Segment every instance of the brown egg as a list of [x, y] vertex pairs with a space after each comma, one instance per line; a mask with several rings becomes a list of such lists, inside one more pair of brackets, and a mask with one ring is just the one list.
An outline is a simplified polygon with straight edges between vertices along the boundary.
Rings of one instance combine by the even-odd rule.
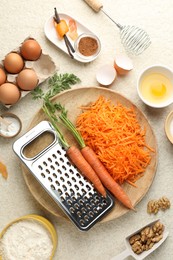
[[29, 40], [24, 41], [20, 49], [21, 54], [26, 60], [30, 60], [34, 61], [38, 59], [40, 56], [42, 51], [40, 46], [38, 42], [36, 40], [32, 39], [27, 39]]
[[22, 58], [18, 53], [12, 52], [8, 54], [7, 54], [4, 60], [4, 66], [6, 70], [10, 73], [14, 74], [18, 73], [22, 70], [24, 66], [24, 62]]
[[11, 83], [5, 83], [0, 86], [0, 102], [4, 103], [2, 104], [10, 105], [14, 104], [19, 100], [20, 96], [20, 92], [17, 86]]
[[7, 77], [5, 72], [1, 67], [0, 69], [0, 84], [1, 86], [4, 82], [5, 83]]
[[33, 69], [25, 69], [21, 71], [18, 75], [16, 81], [18, 86], [23, 90], [30, 90], [34, 89], [37, 85], [38, 83], [38, 79], [37, 75]]

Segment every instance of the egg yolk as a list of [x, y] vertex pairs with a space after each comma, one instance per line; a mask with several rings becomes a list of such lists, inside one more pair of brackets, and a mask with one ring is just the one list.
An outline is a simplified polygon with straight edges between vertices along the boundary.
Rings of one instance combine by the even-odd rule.
[[142, 80], [140, 86], [141, 93], [145, 100], [151, 103], [156, 104], [161, 104], [163, 101], [163, 103], [173, 98], [173, 85], [171, 81], [168, 77], [163, 74], [159, 73], [152, 73], [150, 74], [145, 76]]
[[151, 92], [154, 96], [158, 97], [161, 97], [165, 95], [166, 93], [166, 86], [163, 84], [158, 84], [156, 85], [151, 85], [151, 89], [150, 87], [151, 91]]

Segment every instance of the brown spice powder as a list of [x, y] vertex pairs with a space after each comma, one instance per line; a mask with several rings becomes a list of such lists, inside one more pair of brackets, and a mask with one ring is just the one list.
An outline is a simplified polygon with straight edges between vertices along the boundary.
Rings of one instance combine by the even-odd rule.
[[78, 46], [79, 51], [82, 55], [86, 56], [90, 56], [96, 53], [97, 49], [98, 49], [98, 45], [97, 40], [91, 37], [87, 37], [89, 36], [85, 37], [84, 37], [80, 39]]

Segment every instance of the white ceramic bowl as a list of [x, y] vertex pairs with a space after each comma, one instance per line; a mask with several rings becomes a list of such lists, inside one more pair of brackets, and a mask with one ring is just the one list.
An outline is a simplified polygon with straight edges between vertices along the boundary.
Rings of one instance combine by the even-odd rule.
[[173, 111], [171, 111], [167, 116], [165, 122], [165, 127], [164, 125], [165, 129], [165, 132], [167, 137], [169, 141], [173, 144]]
[[[144, 70], [140, 75], [137, 82], [137, 91], [140, 98], [145, 104], [151, 107], [158, 108], [162, 108], [167, 106], [173, 103], [173, 74], [172, 70], [165, 66], [159, 65], [155, 65], [150, 67], [149, 67]], [[171, 89], [169, 95], [165, 100], [161, 100], [158, 102], [153, 102], [149, 101], [146, 97], [143, 96], [141, 89], [141, 83], [144, 79], [145, 78], [154, 73], [156, 73], [164, 75], [171, 83]]]
[[[98, 37], [95, 35], [91, 33], [83, 33], [79, 35], [74, 44], [74, 47], [77, 55], [81, 58], [85, 60], [91, 61], [95, 59], [96, 59], [99, 54], [101, 50], [101, 43]], [[98, 47], [94, 54], [87, 56], [84, 55], [80, 53], [79, 48], [78, 48], [80, 40], [85, 37], [88, 37], [94, 39], [97, 43]], [[87, 44], [85, 48], [87, 49], [88, 45]]]
[[4, 137], [5, 138], [11, 138], [17, 136], [20, 132], [22, 128], [22, 123], [19, 117], [16, 115], [10, 112], [6, 112], [1, 115], [2, 120], [4, 119], [6, 123], [4, 124], [4, 128], [0, 121], [0, 136]]

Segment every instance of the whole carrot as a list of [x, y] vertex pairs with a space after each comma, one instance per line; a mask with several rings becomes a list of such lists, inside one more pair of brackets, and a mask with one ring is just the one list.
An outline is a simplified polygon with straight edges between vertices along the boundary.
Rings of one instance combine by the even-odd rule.
[[121, 187], [110, 175], [107, 170], [97, 156], [93, 150], [87, 146], [86, 145], [80, 133], [76, 128], [72, 122], [67, 118], [67, 112], [64, 107], [63, 107], [59, 104], [58, 103], [57, 110], [61, 111], [61, 113], [59, 117], [64, 124], [71, 132], [77, 141], [80, 147], [82, 155], [83, 155], [85, 159], [90, 165], [96, 173], [103, 184], [122, 204], [130, 209], [134, 209], [132, 204], [129, 198], [125, 192]]
[[58, 136], [59, 140], [61, 144], [65, 149], [67, 154], [70, 158], [71, 160], [81, 173], [88, 179], [92, 182], [95, 187], [102, 195], [106, 197], [106, 192], [100, 180], [95, 172], [84, 158], [80, 151], [81, 150], [79, 150], [73, 146], [71, 147], [67, 141], [61, 130], [57, 125], [57, 123], [60, 123], [58, 119], [55, 115], [55, 110], [56, 112], [57, 108], [56, 104], [52, 103], [50, 99], [51, 98], [56, 94], [57, 94], [59, 88], [69, 89], [68, 88], [69, 86], [74, 84], [74, 83], [78, 82], [78, 78], [72, 74], [65, 74], [58, 77], [56, 74], [52, 80], [54, 81], [54, 85], [53, 89], [52, 89], [45, 94], [44, 95], [42, 91], [43, 90], [39, 89], [35, 93], [35, 99], [42, 98], [43, 98], [43, 102], [42, 109], [45, 114], [49, 119], [53, 126]]
[[95, 153], [90, 147], [86, 146], [85, 147], [81, 149], [81, 152], [84, 157], [95, 171], [103, 184], [121, 203], [130, 209], [134, 209], [132, 204], [129, 198], [122, 188], [110, 175], [107, 170], [99, 159]]
[[86, 178], [90, 180], [98, 191], [99, 192], [105, 197], [106, 197], [106, 192], [99, 178], [93, 169], [83, 156], [82, 154], [78, 148], [74, 146], [72, 146], [67, 150], [67, 154], [76, 167], [81, 171]]

